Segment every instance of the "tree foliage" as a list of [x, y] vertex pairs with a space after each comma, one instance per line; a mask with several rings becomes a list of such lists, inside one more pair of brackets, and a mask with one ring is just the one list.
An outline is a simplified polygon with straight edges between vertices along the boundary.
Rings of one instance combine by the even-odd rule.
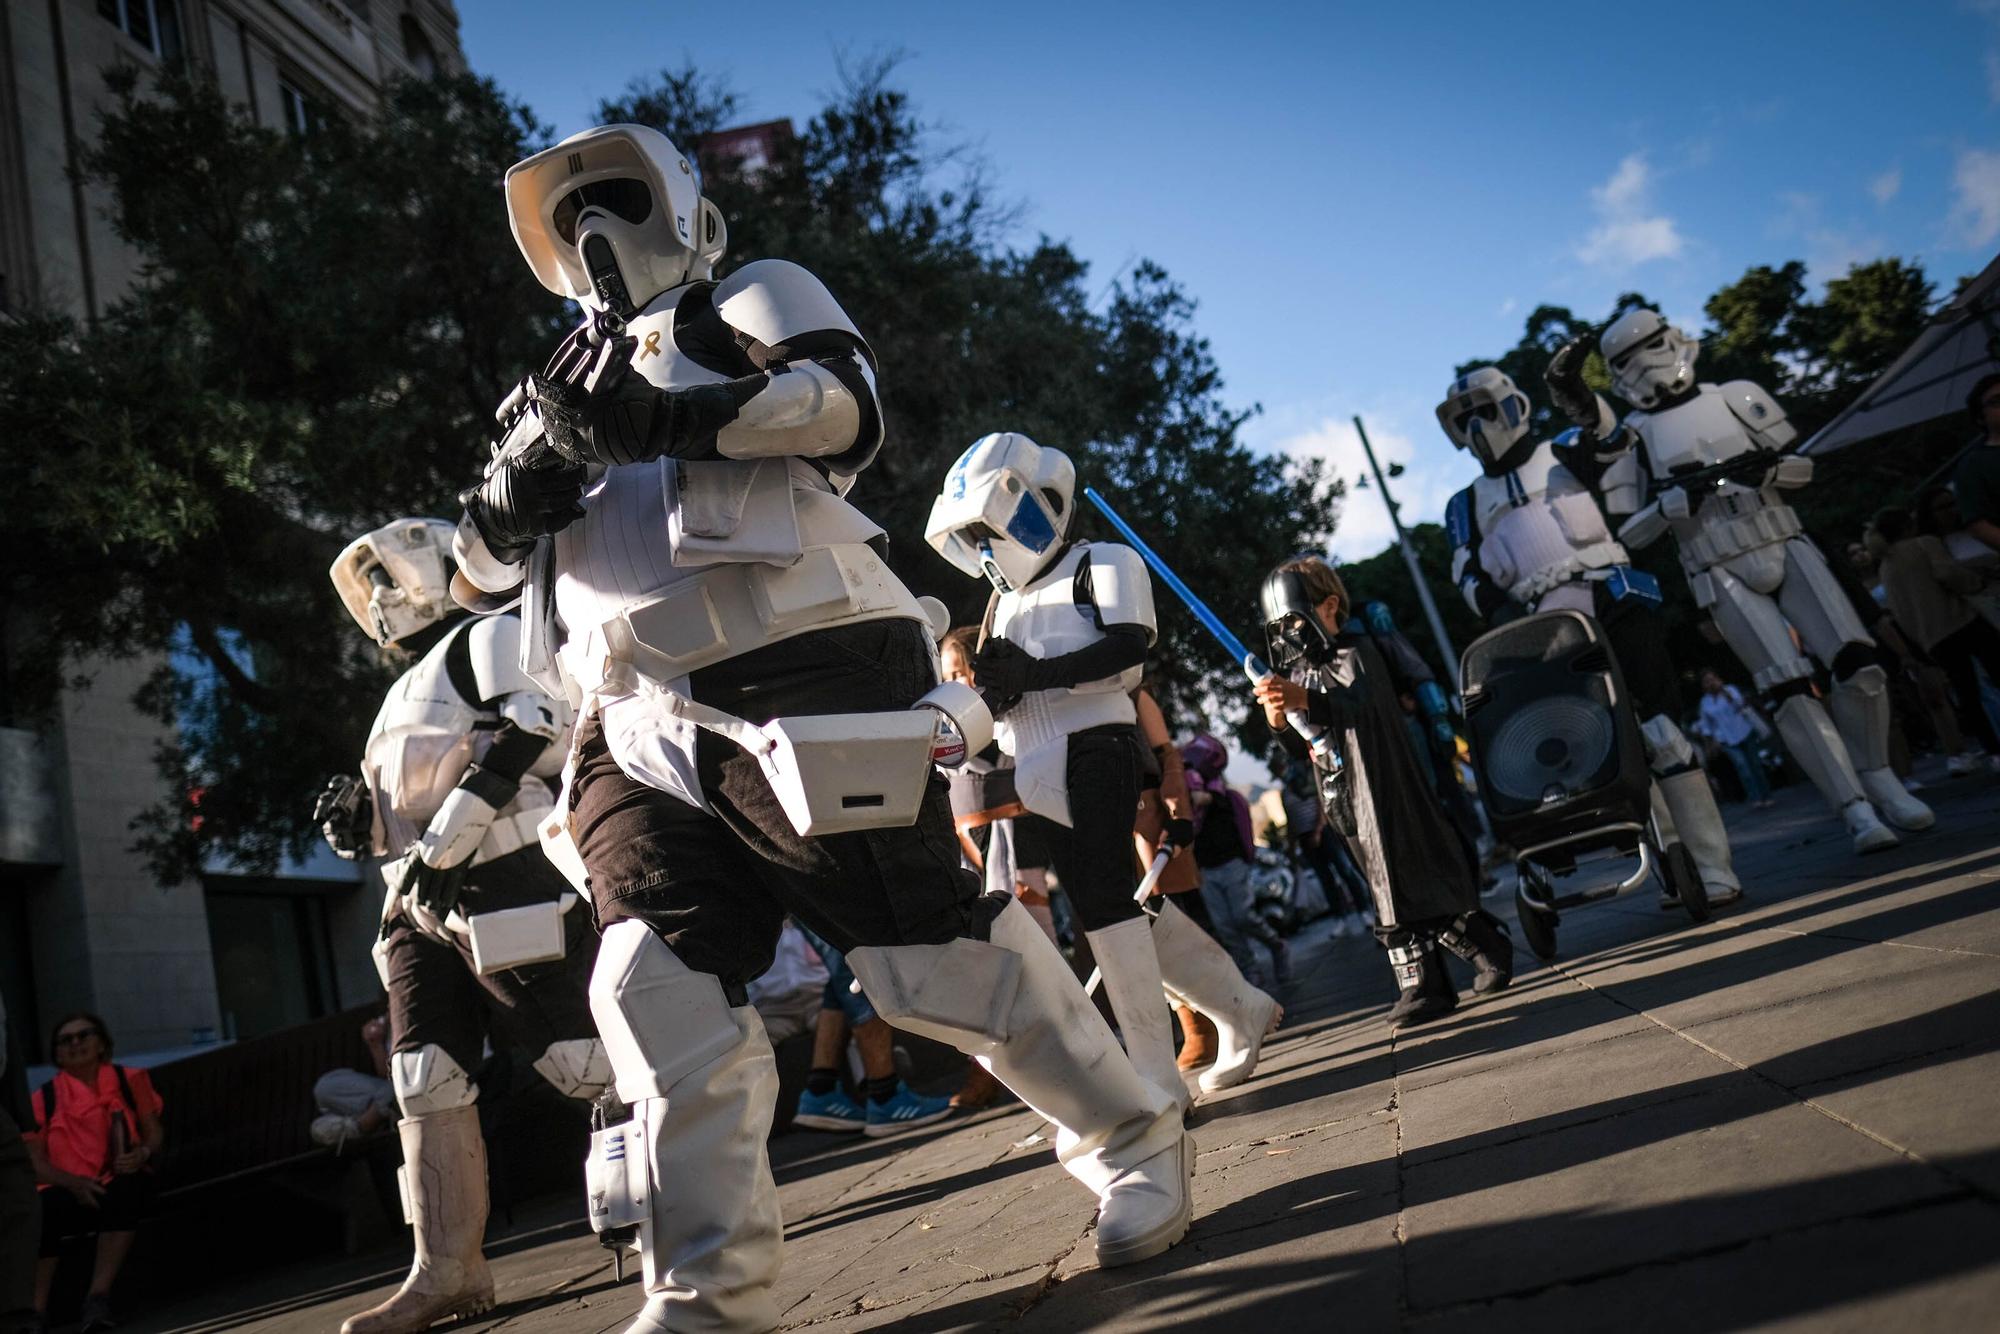
[[[65, 668], [104, 654], [147, 654], [200, 668], [159, 673], [142, 702], [181, 736], [163, 762], [177, 797], [147, 816], [141, 835], [163, 880], [180, 880], [217, 852], [262, 869], [315, 836], [305, 817], [324, 774], [352, 766], [389, 673], [338, 606], [324, 573], [346, 539], [402, 513], [455, 514], [454, 491], [478, 475], [496, 401], [523, 371], [539, 366], [575, 313], [538, 287], [512, 244], [497, 183], [508, 165], [549, 142], [546, 130], [490, 83], [468, 77], [395, 86], [373, 118], [330, 122], [302, 139], [260, 128], [200, 76], [120, 86], [86, 166], [113, 197], [113, 222], [144, 260], [139, 285], [88, 329], [51, 314], [0, 325], [0, 392], [11, 407], [16, 485], [1, 503], [16, 540], [4, 577], [16, 603], [37, 609], [6, 655], [48, 703]], [[705, 184], [731, 225], [730, 265], [777, 255], [813, 268], [846, 305], [877, 351], [890, 441], [854, 496], [895, 538], [891, 559], [910, 582], [975, 619], [985, 594], [921, 543], [930, 500], [949, 462], [981, 433], [1010, 428], [1074, 452], [1081, 477], [1105, 490], [1220, 608], [1250, 608], [1261, 568], [1331, 534], [1340, 490], [1317, 471], [1245, 450], [1190, 298], [1158, 266], [1144, 265], [1093, 298], [1088, 266], [1062, 244], [1007, 245], [1014, 217], [992, 203], [977, 162], [927, 132], [881, 59], [860, 68], [760, 170], [709, 160]], [[604, 118], [654, 123], [696, 149], [742, 111], [728, 90], [691, 67], [636, 84], [602, 107]], [[1231, 669], [1163, 597], [1162, 685], [1184, 713]]]

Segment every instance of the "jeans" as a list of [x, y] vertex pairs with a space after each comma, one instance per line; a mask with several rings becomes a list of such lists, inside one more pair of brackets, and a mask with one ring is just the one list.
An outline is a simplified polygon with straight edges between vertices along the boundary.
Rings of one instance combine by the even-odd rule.
[[851, 1028], [858, 1028], [876, 1017], [876, 1013], [866, 996], [854, 988], [855, 978], [843, 952], [834, 947], [803, 924], [799, 924], [800, 931], [821, 958], [827, 969], [829, 976], [823, 992], [821, 1009], [838, 1010], [845, 1015]]
[[1769, 785], [1761, 760], [1756, 752], [1754, 739], [1748, 738], [1741, 742], [1723, 747], [1733, 763], [1749, 802], [1758, 803], [1769, 799]]
[[[1241, 859], [1202, 869], [1200, 893], [1215, 935], [1248, 980], [1274, 994], [1289, 983], [1289, 956], [1281, 936], [1255, 910], [1250, 881], [1252, 864]], [[1267, 971], [1252, 942], [1262, 945], [1270, 955], [1271, 965]]]

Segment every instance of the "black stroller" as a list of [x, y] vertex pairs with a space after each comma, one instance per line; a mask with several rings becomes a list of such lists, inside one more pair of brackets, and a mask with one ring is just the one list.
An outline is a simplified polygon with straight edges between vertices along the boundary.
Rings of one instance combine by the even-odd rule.
[[[1484, 634], [1467, 649], [1460, 663], [1460, 686], [1469, 745], [1495, 838], [1515, 850], [1518, 916], [1524, 937], [1537, 957], [1553, 959], [1560, 910], [1614, 897], [1658, 874], [1696, 923], [1710, 918], [1707, 896], [1691, 855], [1677, 842], [1663, 846], [1652, 814], [1651, 783], [1640, 728], [1614, 654], [1600, 624], [1577, 611], [1548, 611], [1509, 623]], [[1637, 867], [1625, 879], [1559, 895], [1555, 879], [1575, 871], [1580, 860], [1597, 853], [1637, 858]]]

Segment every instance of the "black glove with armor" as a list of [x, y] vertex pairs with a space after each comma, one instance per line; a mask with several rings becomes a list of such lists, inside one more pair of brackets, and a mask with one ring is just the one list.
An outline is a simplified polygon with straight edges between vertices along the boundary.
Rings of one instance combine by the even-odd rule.
[[1196, 831], [1192, 821], [1186, 818], [1168, 817], [1164, 823], [1160, 843], [1161, 847], [1174, 854], [1191, 847], [1194, 840]]
[[1593, 335], [1587, 331], [1566, 341], [1555, 353], [1545, 374], [1545, 382], [1549, 390], [1551, 403], [1560, 414], [1587, 435], [1594, 436], [1600, 422], [1598, 397], [1584, 379], [1584, 368], [1592, 349]]
[[570, 461], [553, 449], [534, 460], [510, 460], [500, 465], [478, 485], [460, 494], [460, 500], [492, 555], [501, 562], [516, 563], [524, 559], [539, 538], [562, 530], [584, 514], [581, 497], [587, 474], [583, 464]]
[[553, 448], [572, 463], [611, 466], [651, 461], [664, 455], [679, 458], [714, 458], [716, 434], [735, 419], [742, 404], [765, 386], [768, 378], [761, 374], [740, 380], [668, 390], [659, 389], [633, 370], [628, 361], [637, 341], [625, 337], [609, 343], [599, 369], [580, 386], [536, 375], [532, 391]]
[[332, 775], [315, 803], [312, 818], [320, 827], [327, 844], [337, 856], [350, 861], [359, 859], [370, 849], [373, 817], [372, 796], [366, 784], [358, 775]]

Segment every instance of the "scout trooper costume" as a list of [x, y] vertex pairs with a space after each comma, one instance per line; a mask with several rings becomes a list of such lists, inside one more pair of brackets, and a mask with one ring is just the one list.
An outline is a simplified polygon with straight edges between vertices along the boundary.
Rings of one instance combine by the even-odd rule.
[[1200, 1077], [1203, 1090], [1215, 1091], [1247, 1080], [1279, 1011], [1277, 1001], [1246, 981], [1225, 950], [1164, 897], [1143, 910], [1135, 900], [1131, 836], [1139, 802], [1142, 755], [1133, 698], [1156, 627], [1150, 576], [1139, 554], [1123, 544], [1065, 541], [1075, 500], [1075, 469], [1069, 457], [1017, 433], [1002, 432], [977, 440], [949, 470], [926, 527], [926, 540], [965, 574], [987, 577], [995, 589], [984, 642], [973, 660], [974, 678], [993, 707], [998, 745], [1013, 758], [1017, 799], [1045, 825], [1052, 863], [1085, 929], [1129, 1053], [1140, 1074], [1185, 1105], [1191, 1100], [1175, 1058], [1165, 993], [1212, 1019], [1220, 1036], [1221, 1059]]
[[614, 333], [582, 388], [536, 381], [533, 415], [575, 472], [501, 454], [469, 499], [457, 541], [466, 598], [490, 603], [520, 594], [531, 622], [526, 660], [573, 691], [582, 716], [550, 838], [586, 882], [604, 935], [590, 997], [632, 1125], [646, 1303], [632, 1331], [773, 1327], [782, 1224], [765, 1148], [778, 1082], [771, 1047], [743, 986], [767, 966], [787, 910], [843, 950], [882, 1017], [974, 1055], [1057, 1127], [1057, 1158], [1099, 1197], [1096, 1249], [1103, 1265], [1135, 1262], [1177, 1243], [1189, 1225], [1192, 1152], [1175, 1103], [1136, 1074], [1047, 937], [1013, 901], [985, 896], [958, 863], [943, 783], [931, 768], [933, 723], [888, 762], [856, 740], [852, 764], [812, 764], [817, 737], [838, 751], [871, 727], [894, 733], [937, 679], [931, 618], [881, 560], [882, 531], [842, 497], [883, 441], [872, 353], [845, 312], [813, 274], [781, 260], [755, 261], [714, 282], [724, 231], [685, 158], [652, 129], [610, 125], [582, 133], [511, 168], [505, 190], [515, 236], [538, 278]]
[[453, 524], [417, 517], [394, 522], [350, 542], [331, 568], [332, 582], [356, 623], [381, 645], [422, 654], [392, 687], [370, 731], [359, 777], [334, 778], [316, 813], [336, 853], [381, 858], [388, 889], [375, 956], [390, 999], [392, 1083], [403, 1115], [404, 1191], [415, 1240], [415, 1262], [402, 1288], [382, 1304], [345, 1322], [347, 1334], [421, 1330], [437, 1320], [490, 1308], [494, 1285], [480, 1252], [487, 1210], [485, 1158], [471, 1073], [480, 1061], [489, 1018], [496, 1036], [535, 1053], [533, 1068], [562, 1093], [588, 1102], [600, 1094], [612, 1075], [588, 1008], [586, 989], [593, 943], [574, 894], [540, 849], [536, 827], [549, 809], [569, 727], [570, 711], [522, 675], [517, 617], [466, 618], [451, 601], [448, 583]]
[[1565, 462], [1559, 446], [1532, 438], [1529, 401], [1509, 377], [1495, 367], [1480, 367], [1454, 381], [1437, 411], [1438, 421], [1456, 446], [1474, 455], [1484, 474], [1447, 505], [1447, 526], [1454, 544], [1453, 577], [1474, 613], [1490, 621], [1514, 605], [1528, 612], [1572, 609], [1604, 622], [1634, 697], [1654, 784], [1654, 805], [1663, 841], [1680, 841], [1692, 855], [1712, 905], [1740, 899], [1727, 833], [1693, 748], [1675, 721], [1679, 693], [1657, 615], [1657, 582], [1632, 568], [1626, 551], [1611, 534], [1593, 493]]
[[[1813, 460], [1782, 452], [1797, 435], [1778, 403], [1755, 383], [1697, 384], [1693, 372], [1699, 344], [1645, 308], [1615, 320], [1599, 340], [1615, 391], [1638, 409], [1620, 424], [1605, 401], [1583, 385], [1581, 340], [1559, 351], [1548, 376], [1554, 402], [1590, 439], [1605, 468], [1600, 485], [1609, 514], [1624, 519], [1619, 537], [1639, 548], [1672, 531], [1695, 598], [1767, 697], [1776, 700], [1775, 721], [1787, 745], [1831, 807], [1842, 814], [1859, 853], [1890, 847], [1899, 840], [1877, 815], [1906, 830], [1928, 829], [1935, 815], [1907, 791], [1888, 765], [1889, 695], [1873, 641], [1791, 506], [1779, 494], [1810, 482]], [[1830, 672], [1834, 682], [1826, 706], [1812, 694], [1813, 658]], [[1795, 630], [1809, 658], [1793, 645]]]

